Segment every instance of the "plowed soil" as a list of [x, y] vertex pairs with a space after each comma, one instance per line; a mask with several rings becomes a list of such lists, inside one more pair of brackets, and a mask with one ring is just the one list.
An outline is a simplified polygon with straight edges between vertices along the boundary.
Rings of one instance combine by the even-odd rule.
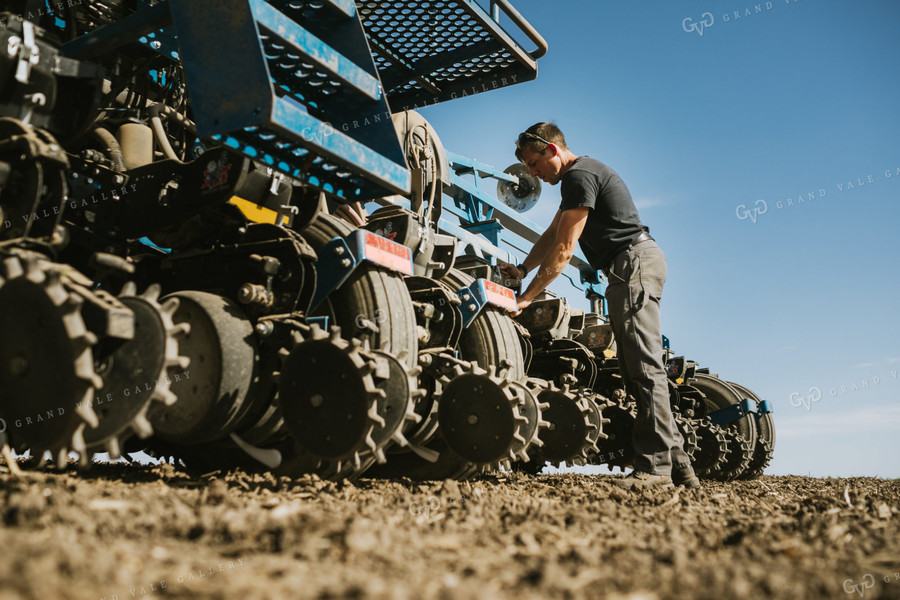
[[614, 476], [554, 475], [489, 477], [466, 483], [390, 481], [326, 482], [314, 477], [291, 479], [241, 473], [187, 474], [170, 465], [104, 465], [82, 472], [29, 471], [20, 480], [1, 469], [0, 598], [68, 599], [191, 598], [395, 598], [399, 599], [546, 598], [791, 598], [900, 598], [900, 482], [871, 479], [821, 479], [767, 476], [752, 482], [710, 483], [691, 491], [625, 492], [610, 484]]

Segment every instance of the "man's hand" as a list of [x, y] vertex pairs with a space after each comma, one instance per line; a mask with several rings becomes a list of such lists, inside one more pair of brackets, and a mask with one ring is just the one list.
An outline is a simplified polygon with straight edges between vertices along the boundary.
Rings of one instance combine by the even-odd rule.
[[528, 300], [520, 296], [516, 296], [516, 300], [518, 309], [516, 312], [512, 312], [511, 315], [512, 317], [516, 317], [520, 315], [523, 310], [529, 306], [532, 302], [532, 300]]
[[520, 269], [514, 265], [505, 262], [498, 259], [497, 264], [500, 271], [505, 277], [512, 279], [525, 279], [526, 274]]

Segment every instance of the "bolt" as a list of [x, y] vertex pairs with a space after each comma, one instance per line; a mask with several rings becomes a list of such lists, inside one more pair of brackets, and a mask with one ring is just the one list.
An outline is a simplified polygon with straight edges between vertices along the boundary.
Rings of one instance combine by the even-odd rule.
[[274, 324], [270, 321], [262, 321], [257, 323], [255, 329], [257, 334], [262, 337], [267, 337], [272, 334], [274, 330]]
[[342, 246], [338, 246], [334, 248], [335, 255], [340, 256], [342, 256], [345, 252], [345, 248]]
[[244, 284], [240, 289], [238, 293], [238, 301], [245, 304], [250, 302], [254, 297], [252, 285], [250, 284]]
[[347, 268], [351, 267], [352, 262], [350, 259], [346, 258], [342, 259], [340, 263], [342, 267]]
[[468, 305], [466, 309], [470, 312], [475, 312], [476, 308], [474, 305]]
[[477, 415], [473, 414], [467, 418], [467, 422], [471, 425], [475, 425], [478, 423], [478, 419]]
[[314, 408], [318, 408], [322, 406], [324, 402], [324, 397], [320, 394], [314, 394], [310, 399], [311, 404]]
[[162, 45], [160, 41], [156, 40], [155, 40], [151, 42], [151, 46], [155, 49], [157, 50], [161, 48]]
[[464, 294], [462, 297], [463, 302], [467, 302], [471, 299], [471, 295], [469, 294]]

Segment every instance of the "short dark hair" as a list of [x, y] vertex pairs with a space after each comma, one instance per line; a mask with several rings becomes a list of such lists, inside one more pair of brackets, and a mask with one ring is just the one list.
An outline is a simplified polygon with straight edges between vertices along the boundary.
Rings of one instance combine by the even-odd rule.
[[519, 135], [516, 141], [516, 150], [515, 154], [518, 159], [522, 160], [521, 149], [527, 149], [530, 151], [543, 154], [547, 147], [551, 143], [562, 149], [568, 149], [565, 138], [559, 127], [552, 123], [548, 122], [540, 122], [533, 125]]

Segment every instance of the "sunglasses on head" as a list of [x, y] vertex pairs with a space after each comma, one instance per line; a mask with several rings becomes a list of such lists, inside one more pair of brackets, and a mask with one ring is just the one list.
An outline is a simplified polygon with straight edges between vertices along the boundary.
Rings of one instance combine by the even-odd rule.
[[534, 133], [528, 132], [522, 132], [518, 137], [516, 143], [517, 147], [520, 147], [526, 143], [527, 143], [529, 138], [533, 139], [546, 144], [549, 146], [551, 142], [538, 135]]

